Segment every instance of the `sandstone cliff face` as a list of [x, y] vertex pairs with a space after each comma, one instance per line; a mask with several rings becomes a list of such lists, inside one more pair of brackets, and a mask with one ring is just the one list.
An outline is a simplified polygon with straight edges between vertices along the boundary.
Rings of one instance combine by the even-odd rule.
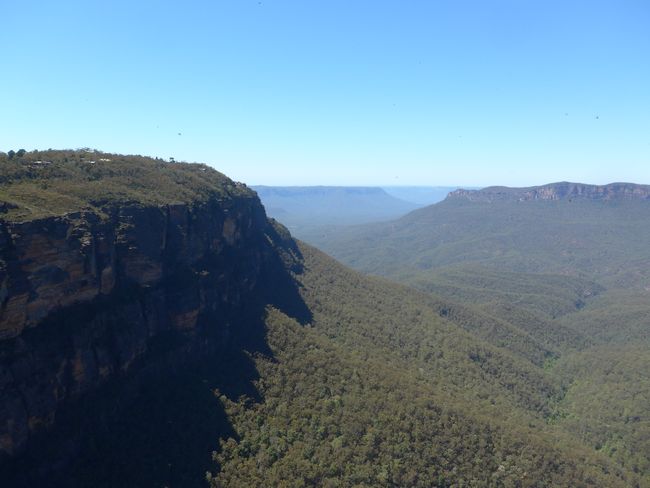
[[535, 200], [548, 201], [575, 199], [582, 199], [608, 201], [621, 200], [650, 200], [650, 186], [627, 183], [614, 183], [602, 186], [563, 182], [536, 187], [524, 188], [490, 187], [480, 190], [456, 190], [450, 193], [448, 199], [463, 199], [476, 202], [509, 201], [531, 201]]
[[238, 314], [259, 280], [262, 268], [270, 253], [266, 233], [269, 225], [259, 200], [251, 193], [250, 197], [220, 201], [216, 199], [194, 205], [143, 206], [136, 204], [104, 209], [106, 214], [83, 212], [18, 223], [0, 221], [0, 460], [12, 458], [29, 448], [35, 437], [56, 425], [61, 412], [85, 395], [116, 379], [134, 376], [166, 357], [191, 358], [223, 346], [231, 334]]

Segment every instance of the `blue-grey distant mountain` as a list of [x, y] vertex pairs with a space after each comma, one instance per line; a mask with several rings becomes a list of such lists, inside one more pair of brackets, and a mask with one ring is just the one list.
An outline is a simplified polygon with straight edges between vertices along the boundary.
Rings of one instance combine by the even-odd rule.
[[346, 228], [337, 233], [329, 233], [316, 243], [319, 247], [345, 263], [364, 271], [392, 276], [403, 273], [406, 268], [419, 273], [462, 263], [492, 265], [500, 270], [569, 273], [611, 273], [647, 262], [650, 216], [650, 186], [627, 183], [614, 183], [601, 186], [564, 182], [524, 188], [491, 187], [476, 191], [460, 189], [450, 193], [443, 202], [422, 208], [394, 221]]
[[[462, 187], [456, 186], [387, 186], [382, 187], [388, 194], [400, 199], [423, 206], [437, 203], [445, 199], [449, 193]], [[474, 189], [467, 187], [463, 187], [467, 189]]]
[[390, 195], [384, 189], [377, 187], [310, 186], [289, 186], [285, 187], [269, 186], [253, 186], [252, 188], [257, 192], [269, 215], [286, 225], [300, 237], [300, 229], [307, 227], [338, 225], [349, 225], [382, 221], [397, 218], [422, 206], [416, 203], [408, 202]]
[[560, 182], [540, 186], [517, 188], [513, 188], [498, 186], [488, 187], [481, 190], [465, 189], [457, 189], [449, 194], [449, 199], [462, 199], [475, 202], [516, 201], [551, 201], [570, 200], [613, 201], [634, 200], [639, 201], [650, 200], [650, 185], [642, 185], [631, 183], [618, 182], [605, 185], [592, 185], [568, 182]]

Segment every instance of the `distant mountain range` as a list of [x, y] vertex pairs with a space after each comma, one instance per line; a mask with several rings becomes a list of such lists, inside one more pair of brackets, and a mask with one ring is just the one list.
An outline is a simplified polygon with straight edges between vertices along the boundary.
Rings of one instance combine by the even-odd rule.
[[253, 186], [265, 207], [267, 214], [288, 227], [294, 235], [307, 241], [312, 241], [325, 232], [330, 232], [339, 226], [345, 226], [392, 220], [400, 217], [416, 209], [442, 200], [457, 187], [385, 187], [307, 186]]
[[256, 191], [266, 209], [268, 215], [275, 218], [294, 231], [307, 227], [326, 225], [348, 225], [386, 220], [396, 218], [422, 206], [418, 204], [397, 198], [378, 187], [337, 187], [333, 186], [281, 187], [255, 186], [251, 188]]
[[454, 199], [458, 198], [473, 201], [491, 202], [501, 200], [519, 201], [540, 200], [550, 201], [579, 199], [588, 200], [650, 200], [650, 185], [642, 185], [630, 183], [613, 183], [605, 185], [592, 185], [577, 183], [561, 182], [540, 186], [521, 188], [514, 188], [494, 186], [478, 190], [457, 189], [449, 194], [450, 198]]
[[[382, 188], [389, 194], [403, 200], [415, 203], [422, 206], [430, 205], [436, 203], [445, 199], [449, 193], [461, 187], [438, 186], [433, 187], [425, 186], [388, 186]], [[472, 190], [477, 188], [471, 187], [462, 187], [468, 190]]]
[[338, 258], [367, 272], [387, 274], [387, 265], [398, 270], [407, 265], [419, 271], [470, 262], [505, 267], [511, 270], [554, 270], [574, 273], [590, 269], [600, 252], [623, 262], [630, 254], [643, 254], [647, 247], [646, 241], [628, 239], [631, 233], [644, 231], [636, 228], [649, 221], [650, 186], [627, 183], [617, 183], [600, 186], [563, 182], [528, 188], [491, 187], [480, 190], [456, 190], [440, 203], [418, 209], [394, 221], [349, 227], [328, 235], [314, 243]]

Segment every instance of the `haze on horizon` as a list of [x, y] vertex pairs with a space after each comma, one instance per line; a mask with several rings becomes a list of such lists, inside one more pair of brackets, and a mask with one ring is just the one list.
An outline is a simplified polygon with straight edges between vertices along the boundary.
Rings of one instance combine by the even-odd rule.
[[562, 181], [602, 184], [619, 181], [650, 184], [650, 4], [642, 1], [425, 2], [372, 1], [346, 2], [251, 1], [127, 2], [93, 3], [65, 0], [58, 2], [9, 2], [0, 7], [3, 23], [0, 40], [4, 68], [0, 83], [0, 150], [81, 147], [209, 163], [232, 178], [254, 185], [334, 185], [527, 186]]

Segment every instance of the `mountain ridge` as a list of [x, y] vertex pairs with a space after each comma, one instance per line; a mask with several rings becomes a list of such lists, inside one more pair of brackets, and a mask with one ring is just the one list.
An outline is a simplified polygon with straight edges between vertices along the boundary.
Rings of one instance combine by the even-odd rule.
[[548, 201], [579, 199], [603, 200], [604, 201], [625, 199], [630, 200], [650, 200], [650, 185], [621, 182], [617, 182], [604, 185], [596, 185], [568, 182], [557, 182], [538, 186], [526, 187], [514, 187], [496, 186], [488, 187], [478, 190], [470, 190], [460, 189], [450, 192], [447, 198], [452, 199], [464, 199], [475, 202], [510, 201], [508, 200], [525, 201], [537, 200]]
[[265, 207], [268, 214], [285, 225], [299, 238], [318, 232], [323, 228], [329, 226], [351, 225], [369, 222], [375, 222], [399, 217], [422, 206], [396, 197], [379, 187], [351, 186], [252, 186]]

